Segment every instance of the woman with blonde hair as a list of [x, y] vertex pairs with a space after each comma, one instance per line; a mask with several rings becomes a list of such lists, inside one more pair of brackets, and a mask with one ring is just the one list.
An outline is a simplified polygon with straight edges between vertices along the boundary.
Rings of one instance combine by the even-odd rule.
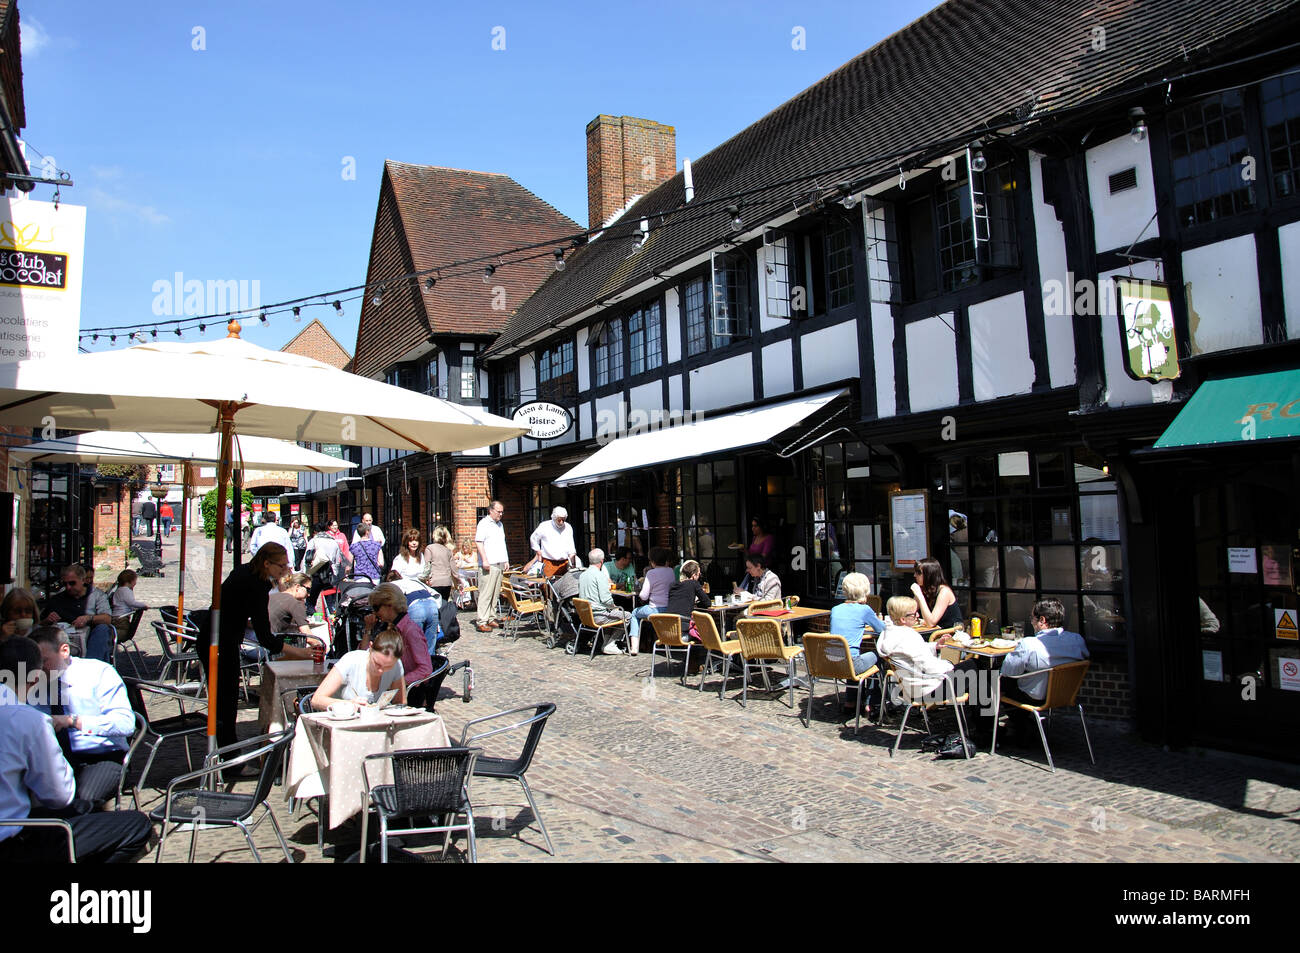
[[453, 585], [457, 584], [457, 572], [454, 563], [453, 538], [446, 526], [439, 524], [432, 531], [430, 544], [423, 550], [426, 569], [425, 581], [445, 601], [449, 600]]
[[871, 589], [870, 579], [864, 573], [854, 572], [845, 576], [842, 585], [845, 601], [832, 608], [830, 619], [830, 634], [844, 637], [848, 643], [855, 670], [859, 675], [879, 663], [875, 652], [860, 653], [861, 642], [869, 634], [877, 637], [885, 631], [885, 624], [866, 601]]

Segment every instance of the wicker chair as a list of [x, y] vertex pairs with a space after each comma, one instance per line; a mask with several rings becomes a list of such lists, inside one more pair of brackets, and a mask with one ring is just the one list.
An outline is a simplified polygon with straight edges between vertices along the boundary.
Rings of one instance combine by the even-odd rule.
[[790, 708], [794, 709], [795, 659], [803, 653], [803, 646], [788, 646], [784, 644], [780, 622], [774, 619], [749, 619], [743, 618], [737, 621], [737, 630], [744, 662], [744, 685], [741, 699], [742, 707], [746, 706], [750, 664], [758, 662], [766, 677], [766, 668], [761, 663], [778, 660], [786, 665], [789, 675]]
[[744, 616], [748, 617], [759, 611], [783, 608], [783, 601], [779, 599], [769, 599], [765, 600], [756, 600], [747, 604], [745, 608]]
[[865, 601], [879, 617], [883, 610], [883, 603], [882, 598], [878, 595], [873, 593], [866, 596]]
[[539, 598], [535, 598], [527, 590], [526, 583], [518, 583], [525, 591], [517, 591], [513, 581], [503, 582], [502, 593], [509, 607], [506, 617], [506, 625], [502, 630], [503, 637], [511, 632], [517, 642], [520, 625], [526, 620], [531, 620], [541, 631], [546, 602]]
[[[1054, 773], [1055, 769], [1044, 727], [1042, 712], [1047, 711], [1049, 718], [1053, 709], [1075, 707], [1078, 711], [1091, 762], [1095, 765], [1095, 757], [1088, 733], [1082, 705], [1077, 703], [1077, 695], [1091, 663], [1087, 659], [1052, 667], [1047, 673], [1047, 688], [1044, 702], [1036, 706], [1012, 699], [1004, 695], [1000, 699], [1000, 705], [1009, 705], [1030, 713], [1034, 716], [1050, 769]], [[1041, 671], [1012, 676], [1002, 675], [1003, 679], [1020, 679], [1033, 675], [1042, 675]], [[990, 753], [996, 753], [997, 723], [996, 717]]]
[[[150, 819], [160, 823], [161, 832], [154, 861], [159, 862], [168, 831], [167, 824], [174, 823], [173, 833], [188, 824], [191, 830], [189, 862], [194, 863], [198, 830], [209, 827], [222, 826], [238, 828], [243, 834], [255, 860], [260, 864], [261, 858], [250, 833], [268, 817], [287, 862], [293, 863], [294, 859], [267, 801], [282, 761], [283, 749], [291, 743], [295, 731], [287, 728], [274, 735], [264, 735], [218, 749], [205, 767], [174, 778], [168, 785], [163, 806], [150, 811]], [[253, 763], [260, 758], [262, 762], [255, 790], [249, 795], [214, 790], [225, 770]], [[262, 817], [250, 825], [249, 821], [260, 805], [264, 810]]]
[[865, 693], [863, 686], [868, 680], [880, 674], [880, 668], [877, 664], [861, 674], [855, 672], [849, 644], [845, 637], [837, 635], [806, 633], [802, 641], [809, 682], [808, 704], [806, 722], [810, 728], [813, 698], [818, 678], [832, 680], [835, 684], [837, 702], [839, 697], [839, 681], [858, 686], [856, 709], [855, 735], [860, 728], [862, 704]]
[[[444, 832], [443, 855], [445, 856], [453, 831], [462, 830], [466, 832], [470, 862], [477, 862], [473, 812], [469, 797], [469, 784], [480, 749], [461, 747], [404, 750], [368, 755], [362, 765], [365, 805], [373, 804], [380, 821], [380, 851], [382, 864], [388, 862], [388, 837]], [[389, 832], [390, 821], [452, 816], [446, 819], [454, 822], [456, 814], [465, 814], [465, 822], [402, 828]], [[371, 785], [370, 765], [377, 760], [390, 760], [394, 780], [392, 784]], [[362, 817], [361, 862], [365, 862], [368, 851], [369, 807]]]
[[[738, 639], [723, 640], [719, 635], [714, 618], [709, 612], [695, 611], [691, 616], [706, 652], [705, 663], [701, 670], [699, 690], [703, 691], [704, 682], [716, 657], [719, 661], [722, 680], [719, 689], [719, 699], [723, 698], [733, 658], [741, 654], [741, 646]], [[734, 631], [727, 634], [734, 635]]]
[[[950, 671], [942, 676], [943, 682], [948, 686], [947, 693], [948, 697], [941, 701], [936, 699], [932, 694], [911, 699], [904, 689], [903, 696], [906, 705], [895, 744], [891, 750], [891, 757], [898, 752], [911, 709], [916, 707], [921, 711], [927, 735], [931, 733], [928, 717], [928, 709], [940, 706], [951, 706], [954, 711], [963, 748], [969, 758], [969, 750], [965, 747], [967, 738], [962, 707], [969, 699], [968, 692], [956, 696], [956, 683]], [[902, 676], [921, 679], [922, 675], [901, 662], [889, 659], [890, 674], [902, 685]]]
[[[528, 727], [528, 733], [520, 753], [512, 758], [493, 757], [480, 755], [474, 763], [473, 777], [516, 780], [521, 784], [535, 819], [545, 838], [548, 852], [554, 857], [555, 851], [525, 776], [534, 756], [547, 721], [556, 709], [555, 703], [544, 703], [539, 705], [516, 708], [471, 720], [464, 727], [459, 743], [463, 747], [493, 736]], [[508, 725], [470, 733], [471, 727], [525, 713], [531, 713], [528, 717]]]
[[579, 631], [574, 643], [576, 655], [576, 646], [582, 635], [583, 631], [592, 631], [592, 646], [590, 658], [594, 659], [597, 645], [601, 643], [603, 634], [608, 631], [616, 629], [621, 630], [625, 638], [629, 635], [628, 624], [625, 620], [611, 620], [599, 623], [595, 621], [592, 605], [589, 600], [575, 598], [571, 601], [578, 615], [580, 624]]
[[673, 652], [681, 652], [683, 667], [681, 677], [681, 684], [685, 685], [686, 672], [689, 666], [689, 657], [692, 643], [682, 638], [682, 626], [683, 620], [680, 615], [668, 613], [657, 613], [649, 616], [650, 623], [655, 633], [656, 639], [653, 647], [650, 673], [652, 681], [654, 677], [655, 660], [661, 648], [666, 659], [671, 665]]

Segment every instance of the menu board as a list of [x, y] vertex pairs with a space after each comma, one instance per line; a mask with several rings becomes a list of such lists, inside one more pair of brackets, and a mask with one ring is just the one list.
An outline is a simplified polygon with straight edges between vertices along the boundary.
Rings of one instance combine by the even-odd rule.
[[896, 491], [890, 495], [891, 536], [893, 543], [893, 569], [902, 572], [911, 572], [920, 561], [928, 556], [928, 491], [923, 489]]

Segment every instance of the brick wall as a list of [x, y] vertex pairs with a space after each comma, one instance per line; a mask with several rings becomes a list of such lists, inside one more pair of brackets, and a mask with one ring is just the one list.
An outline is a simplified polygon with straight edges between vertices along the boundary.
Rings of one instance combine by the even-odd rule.
[[1131, 722], [1134, 716], [1131, 686], [1126, 661], [1099, 661], [1094, 659], [1078, 695], [1078, 702], [1083, 705], [1086, 717]]
[[337, 340], [333, 338], [319, 320], [313, 320], [303, 330], [280, 350], [311, 358], [340, 369], [350, 360], [350, 355]]
[[482, 467], [458, 467], [453, 474], [451, 498], [452, 518], [451, 526], [456, 541], [466, 538], [473, 539], [477, 526], [477, 508], [486, 507], [490, 501], [490, 482], [487, 469]]
[[633, 196], [648, 194], [654, 187], [676, 174], [675, 128], [638, 117], [599, 115], [586, 126], [588, 152], [587, 161], [589, 211], [589, 227], [597, 228], [616, 212], [624, 208]]

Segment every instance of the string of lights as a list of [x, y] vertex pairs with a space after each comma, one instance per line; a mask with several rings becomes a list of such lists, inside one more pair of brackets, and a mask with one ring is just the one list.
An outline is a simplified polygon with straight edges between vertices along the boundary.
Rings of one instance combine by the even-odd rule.
[[[343, 305], [370, 296], [373, 306], [380, 307], [384, 295], [410, 282], [423, 281], [426, 291], [432, 291], [439, 280], [480, 274], [487, 285], [500, 268], [553, 256], [555, 271], [565, 271], [567, 253], [597, 239], [631, 239], [633, 252], [642, 248], [652, 234], [725, 213], [734, 232], [743, 231], [745, 213], [758, 220], [789, 203], [790, 199], [762, 202], [759, 197], [776, 190], [811, 182], [808, 192], [793, 201], [796, 208], [809, 207], [836, 200], [850, 207], [856, 201], [855, 194], [879, 177], [878, 166], [896, 162], [900, 178], [934, 159], [966, 146], [972, 148], [973, 161], [983, 163], [982, 145], [1013, 130], [1025, 130], [1034, 117], [1008, 115], [947, 138], [857, 158], [853, 162], [815, 170], [728, 194], [684, 201], [673, 209], [648, 216], [624, 217], [611, 225], [460, 260], [367, 283], [248, 308], [121, 325], [86, 328], [80, 333], [79, 344], [99, 342], [105, 336], [112, 345], [120, 338], [140, 342], [158, 339], [160, 332], [181, 337], [189, 330], [205, 334], [209, 325], [222, 330], [230, 321], [255, 318], [264, 326], [276, 315], [289, 314], [300, 323], [303, 309], [331, 306], [339, 315], [344, 313]], [[1186, 73], [1153, 81], [1050, 114], [1047, 118], [1057, 124], [1081, 111], [1096, 109], [1099, 105], [1159, 88], [1170, 89], [1172, 83], [1232, 67], [1236, 61], [1190, 70]], [[836, 182], [838, 177], [876, 167], [869, 178]], [[1134, 121], [1134, 136], [1147, 132], [1143, 115]], [[1298, 70], [1292, 67], [1276, 75], [1288, 75]], [[828, 180], [836, 183], [828, 187], [821, 183]]]

